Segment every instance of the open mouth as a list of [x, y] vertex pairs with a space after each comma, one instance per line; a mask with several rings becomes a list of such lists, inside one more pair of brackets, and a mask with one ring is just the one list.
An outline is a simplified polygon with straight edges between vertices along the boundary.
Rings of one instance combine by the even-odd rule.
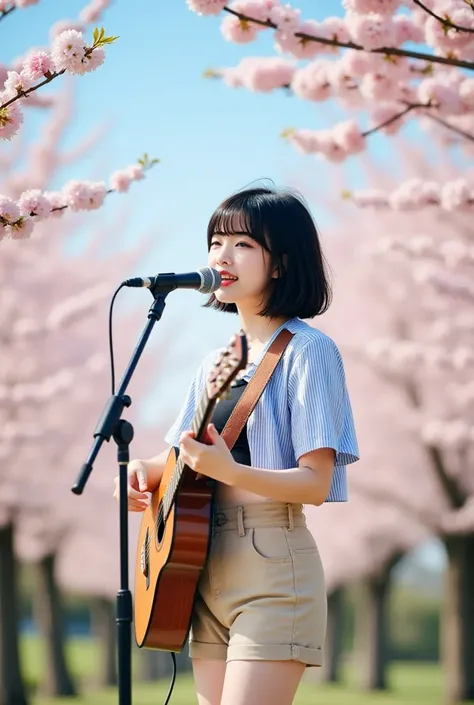
[[221, 273], [221, 286], [228, 286], [238, 280], [238, 278], [228, 273]]

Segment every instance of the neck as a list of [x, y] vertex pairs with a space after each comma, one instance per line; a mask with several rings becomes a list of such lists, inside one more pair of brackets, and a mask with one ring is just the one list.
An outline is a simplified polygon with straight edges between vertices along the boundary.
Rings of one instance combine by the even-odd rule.
[[250, 345], [264, 344], [270, 339], [273, 334], [287, 319], [287, 317], [280, 317], [271, 319], [248, 312], [239, 308], [239, 316], [242, 328], [246, 335]]

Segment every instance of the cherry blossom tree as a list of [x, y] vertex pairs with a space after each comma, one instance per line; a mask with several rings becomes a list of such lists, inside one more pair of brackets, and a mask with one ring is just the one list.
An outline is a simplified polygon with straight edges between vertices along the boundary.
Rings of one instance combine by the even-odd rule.
[[[53, 98], [43, 99], [40, 94], [44, 87], [64, 76], [82, 76], [99, 68], [106, 59], [106, 47], [116, 41], [119, 37], [107, 36], [103, 27], [94, 29], [92, 40], [88, 41], [86, 35], [88, 25], [99, 20], [105, 8], [110, 4], [110, 0], [93, 0], [83, 8], [79, 21], [61, 20], [51, 28], [51, 46], [32, 50], [20, 57], [9, 68], [0, 64], [0, 140], [9, 141], [18, 135], [24, 119], [24, 111], [36, 107], [49, 108], [54, 102]], [[146, 172], [157, 163], [158, 159], [150, 159], [146, 153], [137, 163], [114, 172], [110, 177], [109, 182], [71, 179], [61, 189], [53, 191], [45, 190], [50, 175], [47, 168], [40, 177], [35, 171], [36, 180], [29, 177], [28, 188], [18, 189], [18, 183], [10, 185], [10, 189], [4, 187], [4, 195], [0, 195], [0, 239], [24, 239], [30, 236], [36, 224], [48, 219], [61, 217], [66, 209], [77, 211], [94, 210], [100, 208], [109, 194], [126, 192], [133, 181], [143, 179]], [[0, 20], [6, 20], [12, 12], [23, 10], [39, 0], [16, 0], [8, 1], [0, 0]], [[49, 155], [48, 149], [39, 147], [40, 156]]]
[[[206, 76], [221, 78], [230, 87], [262, 92], [285, 89], [300, 99], [320, 103], [334, 99], [348, 115], [348, 119], [325, 130], [313, 130], [307, 127], [283, 126], [282, 136], [301, 153], [318, 155], [330, 161], [339, 163], [366, 150], [372, 135], [378, 132], [393, 136], [410, 120], [415, 120], [419, 128], [446, 141], [459, 144], [468, 156], [473, 154], [474, 134], [474, 11], [471, 3], [460, 0], [342, 0], [345, 17], [324, 17], [320, 20], [302, 18], [299, 9], [279, 0], [237, 0], [228, 4], [223, 0], [188, 0], [188, 8], [201, 15], [223, 15], [221, 30], [224, 40], [248, 46], [264, 32], [273, 32], [275, 50], [281, 55], [274, 57], [245, 57], [236, 67], [208, 68]], [[471, 184], [470, 195], [462, 198], [473, 201]], [[318, 11], [324, 15], [324, 7]]]
[[[448, 702], [474, 698], [472, 671], [468, 665], [472, 647], [471, 636], [473, 627], [469, 596], [472, 592], [472, 568], [470, 560], [474, 532], [473, 507], [474, 477], [471, 469], [473, 444], [472, 427], [472, 264], [470, 254], [472, 225], [467, 206], [446, 210], [439, 201], [420, 206], [415, 185], [432, 183], [432, 166], [421, 153], [400, 142], [397, 146], [400, 154], [405, 154], [404, 175], [412, 185], [411, 197], [406, 189], [404, 206], [401, 195], [388, 206], [391, 195], [404, 189], [396, 184], [397, 164], [390, 172], [369, 164], [365, 179], [385, 195], [385, 202], [378, 201], [376, 212], [372, 189], [345, 196], [368, 208], [356, 210], [349, 199], [346, 205], [337, 199], [338, 233], [333, 233], [328, 255], [344, 285], [336, 286], [336, 297], [327, 323], [347, 355], [353, 385], [366, 366], [385, 383], [385, 393], [368, 384], [355, 395], [355, 404], [374, 404], [377, 414], [385, 413], [387, 461], [372, 465], [373, 451], [362, 445], [363, 464], [351, 474], [353, 490], [378, 503], [380, 513], [395, 507], [418, 522], [444, 543], [448, 562], [441, 637]], [[457, 160], [445, 156], [434, 183], [445, 184], [463, 181]], [[400, 455], [409, 443], [415, 454], [409, 463]], [[363, 428], [364, 409], [358, 405], [356, 419]], [[381, 437], [374, 426], [370, 438], [373, 444]]]

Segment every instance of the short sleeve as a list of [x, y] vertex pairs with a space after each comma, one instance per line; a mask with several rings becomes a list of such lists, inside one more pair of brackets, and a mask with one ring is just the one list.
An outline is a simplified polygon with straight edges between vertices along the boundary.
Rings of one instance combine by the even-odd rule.
[[303, 455], [314, 450], [326, 447], [333, 448], [336, 452], [335, 466], [344, 466], [359, 460], [359, 452], [352, 411], [346, 384], [343, 362], [337, 346], [328, 336], [322, 335], [309, 341], [295, 358], [289, 374], [288, 391], [291, 419], [291, 432], [294, 451], [297, 460]]

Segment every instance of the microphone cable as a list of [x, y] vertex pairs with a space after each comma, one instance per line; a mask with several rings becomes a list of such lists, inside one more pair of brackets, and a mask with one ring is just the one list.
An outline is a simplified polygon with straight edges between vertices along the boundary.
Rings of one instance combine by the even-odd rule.
[[[115, 366], [113, 342], [113, 307], [117, 296], [121, 289], [126, 287], [126, 283], [122, 282], [115, 291], [110, 302], [108, 321], [108, 332], [110, 359], [111, 381], [111, 387], [112, 395], [115, 395]], [[162, 705], [169, 705], [169, 704], [176, 680], [177, 670], [176, 656], [174, 652], [170, 652], [172, 663], [172, 669], [170, 685], [165, 699]]]

